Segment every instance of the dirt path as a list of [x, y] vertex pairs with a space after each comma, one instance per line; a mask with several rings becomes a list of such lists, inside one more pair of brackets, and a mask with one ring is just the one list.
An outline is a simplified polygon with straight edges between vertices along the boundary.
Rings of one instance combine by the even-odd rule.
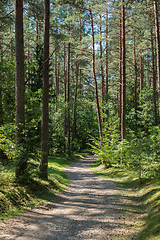
[[138, 231], [140, 222], [139, 213], [131, 211], [129, 200], [119, 188], [113, 183], [102, 179], [94, 175], [89, 168], [91, 162], [94, 161], [94, 157], [88, 157], [73, 164], [66, 168], [66, 172], [70, 180], [70, 184], [66, 190], [66, 191], [56, 196], [54, 200], [46, 205], [36, 208], [29, 212], [6, 221], [0, 225], [0, 240], [8, 240], [12, 239], [17, 240], [78, 240], [80, 239], [87, 240], [93, 240], [134, 239], [130, 236], [134, 233]]

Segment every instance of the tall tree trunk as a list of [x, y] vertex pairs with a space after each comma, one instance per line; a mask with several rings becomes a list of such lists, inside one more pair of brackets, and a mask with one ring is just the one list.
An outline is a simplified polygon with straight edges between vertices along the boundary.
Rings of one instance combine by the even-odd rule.
[[[2, 89], [0, 84], [0, 127], [3, 123], [3, 111], [2, 98]], [[1, 75], [1, 74], [0, 73], [0, 75]]]
[[134, 51], [134, 77], [135, 81], [134, 88], [134, 101], [135, 115], [135, 132], [137, 129], [137, 119], [138, 121], [137, 112], [137, 69], [136, 54], [136, 50], [135, 35], [134, 37], [134, 45], [133, 43], [134, 47], [133, 45]]
[[106, 100], [108, 97], [108, 9], [106, 9]]
[[125, 2], [126, 1], [122, 0], [122, 110], [121, 115], [122, 113], [121, 122], [121, 136], [123, 141], [125, 139], [126, 131], [126, 63], [125, 65], [126, 57], [125, 37], [125, 8], [124, 4]]
[[[102, 50], [103, 52], [102, 47], [102, 17], [100, 14], [100, 57], [101, 71], [101, 87], [102, 101], [102, 107], [104, 103], [105, 93], [105, 87], [104, 78], [103, 63], [103, 59], [102, 52], [103, 54]], [[103, 110], [103, 107], [102, 108]]]
[[157, 5], [158, 1], [156, 0], [154, 0], [154, 7], [155, 21], [156, 37], [156, 41], [157, 57], [157, 67], [158, 83], [158, 95], [159, 111], [159, 118], [160, 116], [160, 39], [159, 26], [158, 11], [158, 3]]
[[[63, 67], [64, 75], [64, 97], [65, 105], [64, 120], [64, 138], [66, 138], [67, 132], [67, 114], [66, 110], [67, 96], [67, 91], [66, 86], [67, 88], [66, 83], [67, 83], [66, 80], [66, 51], [65, 42], [64, 45], [64, 63]], [[64, 142], [64, 150], [65, 152], [66, 145]]]
[[91, 21], [92, 37], [92, 63], [93, 73], [95, 88], [96, 103], [97, 107], [98, 118], [99, 128], [99, 134], [101, 140], [102, 135], [102, 131], [101, 116], [99, 102], [98, 91], [98, 87], [96, 78], [95, 63], [95, 47], [94, 32], [93, 20], [92, 11], [90, 10], [89, 9]]
[[[106, 72], [104, 73], [106, 73], [105, 86], [106, 84], [105, 88], [106, 86], [105, 97], [107, 102], [108, 98], [108, 86], [109, 88], [108, 83], [108, 9], [106, 9], [106, 64], [105, 62], [106, 66], [106, 70], [105, 68]], [[109, 111], [108, 109], [106, 113], [107, 115], [107, 121], [109, 117]], [[107, 4], [107, 1], [106, 2]]]
[[120, 29], [119, 44], [119, 130], [121, 133], [121, 127], [122, 119], [121, 121], [122, 115], [122, 15], [120, 10]]
[[78, 82], [79, 72], [79, 62], [80, 61], [76, 60], [76, 82], [75, 89], [74, 98], [73, 113], [73, 120], [72, 135], [72, 143], [76, 135], [76, 111], [77, 97]]
[[58, 96], [60, 92], [60, 80], [59, 82], [60, 78], [60, 57], [58, 56], [57, 62], [58, 70], [57, 68], [57, 73], [58, 87]]
[[13, 40], [11, 36], [10, 45], [10, 55], [13, 60]]
[[[25, 88], [24, 67], [24, 49], [23, 28], [23, 0], [16, 0], [15, 3], [15, 41], [16, 61], [16, 81], [15, 85], [16, 91], [16, 120], [17, 132], [16, 136], [17, 142], [19, 144], [23, 142], [23, 133], [25, 122]], [[19, 159], [16, 168], [16, 178], [18, 179], [23, 176], [27, 167], [27, 161], [24, 159]]]
[[57, 40], [55, 40], [55, 62], [54, 60], [55, 66], [55, 83], [56, 97], [59, 95], [59, 87], [58, 76], [57, 61]]
[[[79, 93], [81, 97], [82, 93], [82, 69], [78, 70], [80, 71], [79, 76], [80, 74], [79, 79], [80, 83], [79, 84]], [[79, 21], [80, 35], [80, 41], [82, 41], [82, 29], [81, 16]]]
[[39, 29], [38, 16], [38, 8], [36, 11], [36, 42], [37, 46], [39, 42]]
[[48, 146], [49, 132], [48, 134], [49, 111], [48, 107], [49, 101], [49, 29], [50, 23], [49, 25], [50, 7], [50, 0], [45, 0], [44, 3], [44, 46], [43, 59], [44, 63], [43, 68], [43, 86], [42, 105], [42, 113], [41, 140], [41, 149], [42, 153], [40, 167], [40, 173], [41, 177], [47, 179], [48, 177]]
[[[104, 115], [104, 108], [103, 108], [105, 96], [105, 87], [104, 78], [103, 63], [103, 56], [102, 52], [103, 54], [102, 50], [103, 52], [102, 47], [102, 17], [100, 14], [100, 55], [101, 71], [101, 87], [102, 103], [102, 111]], [[104, 117], [103, 115], [102, 120], [104, 123]]]
[[[150, 87], [151, 87], [150, 73], [150, 67], [149, 62], [150, 64], [150, 57], [148, 53], [147, 60], [147, 86]], [[148, 51], [149, 51], [149, 50], [148, 49]]]
[[70, 51], [71, 45], [69, 41], [68, 46], [68, 62], [67, 77], [67, 111], [68, 109], [67, 123], [68, 139], [68, 154], [69, 156], [71, 152], [70, 149], [71, 151], [70, 146]]
[[140, 50], [140, 92], [142, 96], [143, 85], [144, 79], [144, 57], [142, 55], [142, 50]]
[[151, 31], [150, 29], [151, 35], [151, 44], [152, 60], [152, 67], [153, 83], [153, 98], [154, 114], [154, 123], [156, 127], [157, 124], [157, 113], [156, 98], [156, 79], [155, 64], [155, 60], [154, 51], [153, 36], [153, 30], [151, 25]]

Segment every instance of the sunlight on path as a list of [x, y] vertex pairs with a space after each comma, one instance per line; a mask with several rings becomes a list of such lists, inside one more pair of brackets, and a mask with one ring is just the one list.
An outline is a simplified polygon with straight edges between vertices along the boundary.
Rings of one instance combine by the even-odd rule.
[[70, 180], [70, 184], [65, 191], [57, 196], [50, 202], [47, 205], [36, 208], [22, 216], [18, 216], [5, 222], [0, 225], [0, 240], [8, 240], [12, 239], [19, 240], [77, 240], [81, 239], [86, 240], [96, 240], [118, 239], [116, 240], [125, 239], [135, 239], [130, 236], [138, 230], [140, 223], [138, 217], [138, 213], [131, 211], [127, 197], [123, 193], [114, 183], [104, 180], [94, 175], [91, 171], [89, 167], [95, 158], [92, 156], [81, 160], [67, 167], [65, 171]]

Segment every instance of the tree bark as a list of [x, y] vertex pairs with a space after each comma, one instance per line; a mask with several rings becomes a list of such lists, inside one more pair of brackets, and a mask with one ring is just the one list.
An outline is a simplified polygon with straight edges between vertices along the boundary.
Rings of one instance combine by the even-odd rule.
[[15, 38], [16, 58], [16, 105], [16, 116], [17, 134], [17, 138], [18, 142], [22, 142], [21, 136], [24, 128], [25, 120], [25, 87], [24, 68], [24, 48], [23, 29], [23, 0], [16, 0], [15, 3]]
[[122, 119], [121, 121], [122, 115], [122, 15], [120, 10], [120, 30], [119, 45], [119, 130], [121, 133], [121, 127]]
[[124, 140], [126, 135], [126, 62], [125, 64], [126, 58], [126, 54], [125, 37], [125, 8], [124, 4], [125, 2], [126, 1], [122, 0], [122, 109], [121, 116], [122, 114], [121, 121], [121, 134], [122, 140]]
[[135, 132], [137, 129], [137, 119], [138, 121], [137, 112], [137, 69], [136, 54], [136, 50], [135, 35], [134, 37], [134, 47], [133, 45], [134, 51], [134, 77], [135, 81], [134, 88], [134, 101], [135, 115]]
[[39, 29], [38, 16], [38, 8], [36, 11], [36, 42], [37, 46], [39, 42]]
[[[23, 28], [23, 0], [16, 0], [15, 3], [15, 41], [16, 61], [16, 81], [15, 85], [16, 95], [16, 124], [17, 128], [16, 139], [18, 144], [24, 143], [23, 142], [24, 138], [23, 134], [25, 123], [25, 88], [24, 67], [24, 49]], [[27, 167], [27, 160], [23, 159], [18, 159], [15, 172], [16, 174], [16, 178], [18, 179], [23, 176]]]
[[152, 68], [153, 84], [153, 98], [154, 114], [154, 123], [156, 127], [157, 124], [157, 112], [156, 97], [156, 79], [155, 64], [155, 60], [154, 51], [153, 36], [153, 30], [151, 25], [151, 31], [150, 29], [151, 35], [151, 44], [152, 60]]
[[[147, 86], [150, 87], [151, 87], [151, 83], [150, 72], [150, 66], [149, 65], [150, 61], [150, 57], [148, 54], [147, 59]], [[149, 50], [148, 49], [148, 51], [149, 51]]]
[[[106, 66], [105, 73], [106, 73], [105, 84], [106, 85], [105, 88], [106, 89], [105, 96], [106, 102], [108, 105], [108, 86], [109, 88], [108, 79], [108, 9], [106, 9], [106, 64], [105, 62]], [[109, 111], [108, 108], [106, 112], [107, 116], [107, 122], [109, 118]], [[107, 1], [106, 2], [107, 4]]]
[[156, 42], [157, 58], [157, 67], [158, 83], [158, 96], [159, 112], [159, 118], [160, 116], [160, 39], [159, 26], [158, 11], [158, 6], [157, 2], [159, 1], [155, 0], [154, 1], [154, 8], [155, 22], [156, 38]]
[[142, 95], [143, 86], [144, 78], [144, 57], [142, 55], [142, 50], [140, 50], [140, 94]]
[[[79, 83], [80, 81], [79, 86], [79, 93], [81, 97], [82, 95], [82, 69], [78, 70], [80, 71], [79, 76], [80, 74], [79, 79]], [[80, 41], [82, 41], [82, 29], [81, 31], [82, 27], [81, 16], [79, 22], [80, 34]]]
[[[102, 48], [102, 17], [100, 14], [100, 57], [101, 71], [101, 87], [102, 101], [102, 107], [104, 103], [105, 93], [105, 89], [104, 78], [103, 63]], [[103, 110], [103, 107], [102, 108]]]
[[[66, 82], [67, 84], [66, 79], [66, 51], [65, 42], [64, 45], [64, 63], [63, 67], [64, 75], [64, 97], [65, 105], [64, 120], [64, 138], [66, 138], [67, 132], [67, 115], [66, 110], [67, 96], [67, 91], [66, 87], [67, 89]], [[64, 146], [64, 150], [65, 152], [66, 145], [65, 143]]]
[[68, 46], [68, 62], [67, 77], [67, 111], [68, 109], [67, 123], [68, 139], [68, 155], [72, 154], [71, 153], [70, 144], [70, 51], [71, 45], [69, 41]]
[[47, 179], [48, 177], [48, 146], [49, 132], [48, 128], [49, 116], [49, 111], [48, 107], [49, 103], [49, 29], [50, 23], [49, 25], [50, 7], [50, 2], [49, 0], [45, 0], [44, 3], [44, 45], [43, 60], [45, 63], [43, 66], [43, 86], [42, 105], [42, 113], [41, 140], [41, 147], [42, 153], [40, 167], [40, 174], [42, 178]]
[[75, 89], [74, 98], [73, 113], [73, 120], [72, 135], [72, 143], [76, 135], [76, 108], [77, 104], [76, 106], [77, 100], [77, 96], [78, 84], [79, 70], [79, 62], [80, 61], [76, 60], [76, 82]]
[[[4, 122], [3, 119], [3, 111], [2, 98], [2, 89], [0, 84], [0, 126], [2, 126]], [[0, 75], [1, 75], [1, 74], [0, 73]]]
[[[102, 110], [103, 116], [104, 114], [104, 108], [103, 108], [105, 97], [105, 88], [104, 77], [103, 62], [102, 46], [102, 17], [100, 14], [100, 56], [101, 72], [101, 91], [102, 99], [101, 97], [102, 101], [101, 99], [102, 103]], [[104, 122], [104, 116], [102, 118], [102, 122]]]
[[108, 99], [108, 9], [106, 9], [106, 99]]
[[99, 134], [101, 140], [102, 137], [102, 131], [101, 116], [99, 102], [98, 91], [98, 87], [96, 78], [95, 63], [95, 47], [94, 32], [93, 19], [92, 12], [93, 11], [89, 10], [91, 21], [92, 37], [92, 63], [93, 75], [95, 87], [96, 104], [97, 106], [98, 121], [99, 127]]
[[59, 95], [59, 84], [58, 77], [57, 62], [57, 40], [55, 40], [55, 62], [54, 60], [55, 66], [55, 83], [56, 97]]

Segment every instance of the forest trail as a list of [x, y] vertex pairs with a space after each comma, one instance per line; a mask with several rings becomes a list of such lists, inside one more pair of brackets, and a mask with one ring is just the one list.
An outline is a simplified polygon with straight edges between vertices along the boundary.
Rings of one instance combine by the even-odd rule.
[[41, 206], [30, 211], [20, 216], [15, 217], [0, 224], [0, 240], [11, 240], [9, 239], [19, 240], [77, 240], [81, 239], [86, 240], [106, 240], [137, 239], [132, 237], [132, 234], [136, 233], [139, 229], [141, 225], [141, 221], [142, 213], [132, 208], [130, 201], [130, 197], [125, 195], [122, 189], [118, 188], [115, 183], [108, 181], [102, 179], [93, 174], [89, 167], [96, 157], [90, 156], [86, 158], [74, 163], [67, 167], [65, 171], [70, 180], [70, 184], [65, 191], [57, 196], [50, 202], [44, 206]]

